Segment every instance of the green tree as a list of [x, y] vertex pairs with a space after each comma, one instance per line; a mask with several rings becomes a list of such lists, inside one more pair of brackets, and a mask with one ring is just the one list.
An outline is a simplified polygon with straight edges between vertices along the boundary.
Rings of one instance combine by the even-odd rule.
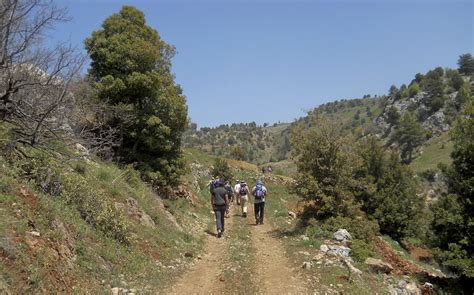
[[362, 210], [377, 221], [381, 231], [400, 241], [408, 237], [419, 237], [421, 233], [424, 203], [422, 198], [418, 197], [416, 193], [418, 185], [409, 167], [400, 163], [398, 153], [393, 152], [389, 153], [384, 151], [380, 142], [375, 137], [370, 137], [359, 143], [360, 153], [363, 160], [362, 173], [367, 179], [370, 186], [357, 194], [357, 198], [362, 202]]
[[455, 105], [458, 110], [460, 110], [463, 104], [470, 100], [471, 98], [471, 86], [469, 82], [464, 82], [462, 86], [460, 88], [455, 98]]
[[411, 97], [412, 97], [416, 95], [420, 90], [420, 87], [418, 83], [417, 82], [413, 82], [410, 86], [408, 90], [410, 98]]
[[425, 133], [422, 127], [416, 120], [414, 116], [410, 112], [406, 112], [401, 119], [394, 132], [391, 137], [391, 142], [397, 142], [400, 148], [402, 158], [406, 163], [410, 163], [412, 161], [413, 155], [414, 150], [423, 143], [425, 137]]
[[96, 83], [99, 98], [108, 103], [116, 114], [109, 124], [119, 127], [122, 140], [117, 156], [124, 162], [135, 163], [148, 179], [158, 186], [176, 183], [185, 164], [181, 156], [181, 137], [187, 126], [187, 107], [181, 88], [175, 83], [171, 68], [171, 61], [176, 49], [162, 40], [157, 31], [146, 24], [144, 13], [131, 6], [123, 6], [121, 11], [107, 18], [102, 24], [102, 28], [92, 33], [92, 37], [85, 39], [85, 46], [92, 60], [89, 74]]
[[443, 69], [438, 67], [434, 70], [428, 72], [425, 79], [423, 84], [423, 88], [427, 93], [422, 102], [425, 103], [432, 113], [436, 112], [444, 106], [445, 99], [444, 94], [444, 86], [442, 78]]
[[333, 216], [352, 216], [354, 211], [354, 200], [353, 189], [359, 185], [353, 176], [361, 159], [352, 151], [354, 145], [350, 139], [342, 135], [338, 125], [322, 118], [318, 113], [311, 115], [311, 128], [302, 122], [295, 126], [292, 132], [291, 141], [298, 170], [297, 184], [294, 191], [303, 198], [315, 201], [316, 215], [321, 218], [325, 218]]
[[230, 155], [233, 159], [240, 160], [245, 160], [245, 153], [244, 149], [240, 146], [235, 146], [231, 151]]
[[387, 122], [393, 125], [394, 125], [398, 124], [400, 117], [400, 115], [397, 109], [393, 106], [392, 106], [388, 109], [387, 114]]
[[454, 143], [454, 149], [451, 155], [453, 162], [451, 166], [445, 172], [447, 176], [448, 193], [442, 196], [433, 206], [434, 218], [432, 224], [432, 228], [434, 232], [434, 243], [439, 249], [439, 257], [445, 265], [463, 276], [470, 278], [474, 278], [474, 163], [474, 106], [471, 99], [464, 108], [463, 115], [458, 117], [455, 126], [451, 132], [451, 137]]
[[213, 177], [217, 178], [217, 177], [223, 180], [231, 182], [233, 178], [233, 173], [231, 169], [231, 168], [226, 160], [221, 158], [216, 158], [213, 166], [212, 173]]
[[470, 53], [466, 53], [459, 56], [458, 63], [459, 67], [458, 69], [459, 73], [466, 75], [470, 75], [474, 73], [474, 59]]

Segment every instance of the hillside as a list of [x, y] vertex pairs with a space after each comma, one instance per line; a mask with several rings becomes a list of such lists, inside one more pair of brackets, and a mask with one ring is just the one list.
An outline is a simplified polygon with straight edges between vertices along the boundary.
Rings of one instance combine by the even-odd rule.
[[[416, 172], [420, 172], [437, 167], [438, 163], [449, 164], [450, 160], [449, 155], [452, 150], [448, 137], [448, 133], [465, 99], [465, 89], [469, 90], [473, 82], [469, 75], [461, 75], [455, 70], [438, 67], [424, 74], [417, 73], [414, 79], [400, 87], [392, 86], [388, 95], [371, 97], [367, 95], [359, 99], [343, 99], [321, 105], [310, 111], [309, 115], [317, 113], [340, 126], [343, 133], [352, 135], [357, 138], [362, 138], [368, 135], [375, 135], [380, 138], [391, 148], [396, 148], [400, 149], [402, 144], [396, 140], [394, 134], [401, 117], [408, 113], [412, 113], [424, 132], [421, 142], [413, 151], [414, 160], [410, 164]], [[185, 146], [198, 148], [212, 155], [240, 159], [275, 168], [281, 173], [287, 173], [295, 170], [290, 160], [291, 145], [290, 140], [291, 130], [295, 124], [302, 121], [308, 123], [309, 116], [305, 116], [292, 123], [266, 124], [257, 127], [256, 123], [223, 125], [213, 128], [199, 128], [194, 124], [184, 133], [183, 140]]]

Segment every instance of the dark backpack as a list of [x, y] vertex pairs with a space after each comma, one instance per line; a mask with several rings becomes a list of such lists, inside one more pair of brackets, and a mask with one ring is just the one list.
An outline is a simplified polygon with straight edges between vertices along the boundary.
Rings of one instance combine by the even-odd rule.
[[229, 198], [232, 197], [233, 193], [233, 191], [232, 187], [228, 186], [225, 187]]
[[247, 195], [247, 186], [246, 184], [242, 184], [240, 185], [239, 194], [240, 196], [244, 196]]
[[261, 184], [257, 184], [255, 188], [254, 195], [255, 198], [257, 199], [261, 199], [263, 198], [265, 194], [263, 189], [263, 185]]

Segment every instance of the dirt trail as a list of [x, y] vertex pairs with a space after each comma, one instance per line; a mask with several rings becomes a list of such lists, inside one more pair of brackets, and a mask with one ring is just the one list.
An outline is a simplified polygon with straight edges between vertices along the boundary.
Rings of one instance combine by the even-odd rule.
[[[228, 249], [229, 241], [225, 234], [223, 238], [217, 238], [210, 233], [203, 251], [202, 258], [195, 261], [195, 265], [183, 275], [171, 289], [166, 292], [166, 294], [174, 294], [178, 295], [187, 294], [225, 294], [224, 285], [225, 283], [220, 280], [223, 269], [219, 268], [222, 257], [226, 257], [226, 253], [221, 251]], [[231, 230], [233, 222], [233, 217], [225, 219], [225, 229], [227, 235]]]
[[[256, 226], [254, 218], [253, 205], [250, 203], [247, 221], [248, 226], [251, 227], [251, 238], [253, 249], [255, 249], [255, 263], [253, 264], [252, 279], [253, 283], [256, 284], [259, 294], [305, 294], [309, 293], [305, 285], [304, 281], [299, 275], [299, 270], [292, 267], [286, 255], [282, 244], [273, 234], [273, 228], [267, 223]], [[230, 239], [225, 237], [218, 239], [210, 235], [206, 243], [201, 260], [196, 260], [196, 264], [186, 273], [182, 276], [172, 288], [165, 293], [168, 294], [226, 294], [225, 283], [220, 280], [224, 270], [218, 266], [224, 266], [224, 264], [219, 264], [216, 262], [222, 262], [222, 257], [226, 257], [227, 253], [222, 253], [222, 250], [229, 249], [229, 243]], [[231, 214], [231, 218], [226, 219], [226, 235], [232, 234], [232, 223], [239, 222], [241, 218], [237, 213], [239, 209], [234, 207]]]
[[251, 209], [250, 211], [248, 224], [252, 227], [252, 240], [253, 246], [256, 250], [255, 259], [256, 257], [255, 274], [258, 281], [254, 282], [258, 284], [260, 293], [265, 294], [308, 294], [309, 292], [305, 286], [305, 282], [299, 275], [299, 270], [292, 267], [286, 255], [282, 244], [274, 235], [273, 228], [266, 222], [262, 225], [255, 225], [254, 213]]

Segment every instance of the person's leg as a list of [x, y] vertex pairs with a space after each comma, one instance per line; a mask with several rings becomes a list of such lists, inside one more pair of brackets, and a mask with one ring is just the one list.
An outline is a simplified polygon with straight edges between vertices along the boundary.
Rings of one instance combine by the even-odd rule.
[[222, 227], [221, 225], [222, 233], [223, 233], [225, 229], [225, 220], [224, 216], [225, 217], [226, 208], [224, 205], [221, 210], [221, 221]]
[[254, 203], [254, 209], [256, 222], [258, 225], [259, 217], [259, 203]]
[[265, 202], [261, 202], [263, 203], [260, 203], [260, 224], [263, 224], [264, 220], [264, 216]]
[[248, 197], [247, 196], [243, 196], [241, 197], [242, 211], [242, 216], [245, 217], [247, 216]]
[[222, 231], [222, 212], [218, 206], [215, 210], [216, 225], [218, 236]]

